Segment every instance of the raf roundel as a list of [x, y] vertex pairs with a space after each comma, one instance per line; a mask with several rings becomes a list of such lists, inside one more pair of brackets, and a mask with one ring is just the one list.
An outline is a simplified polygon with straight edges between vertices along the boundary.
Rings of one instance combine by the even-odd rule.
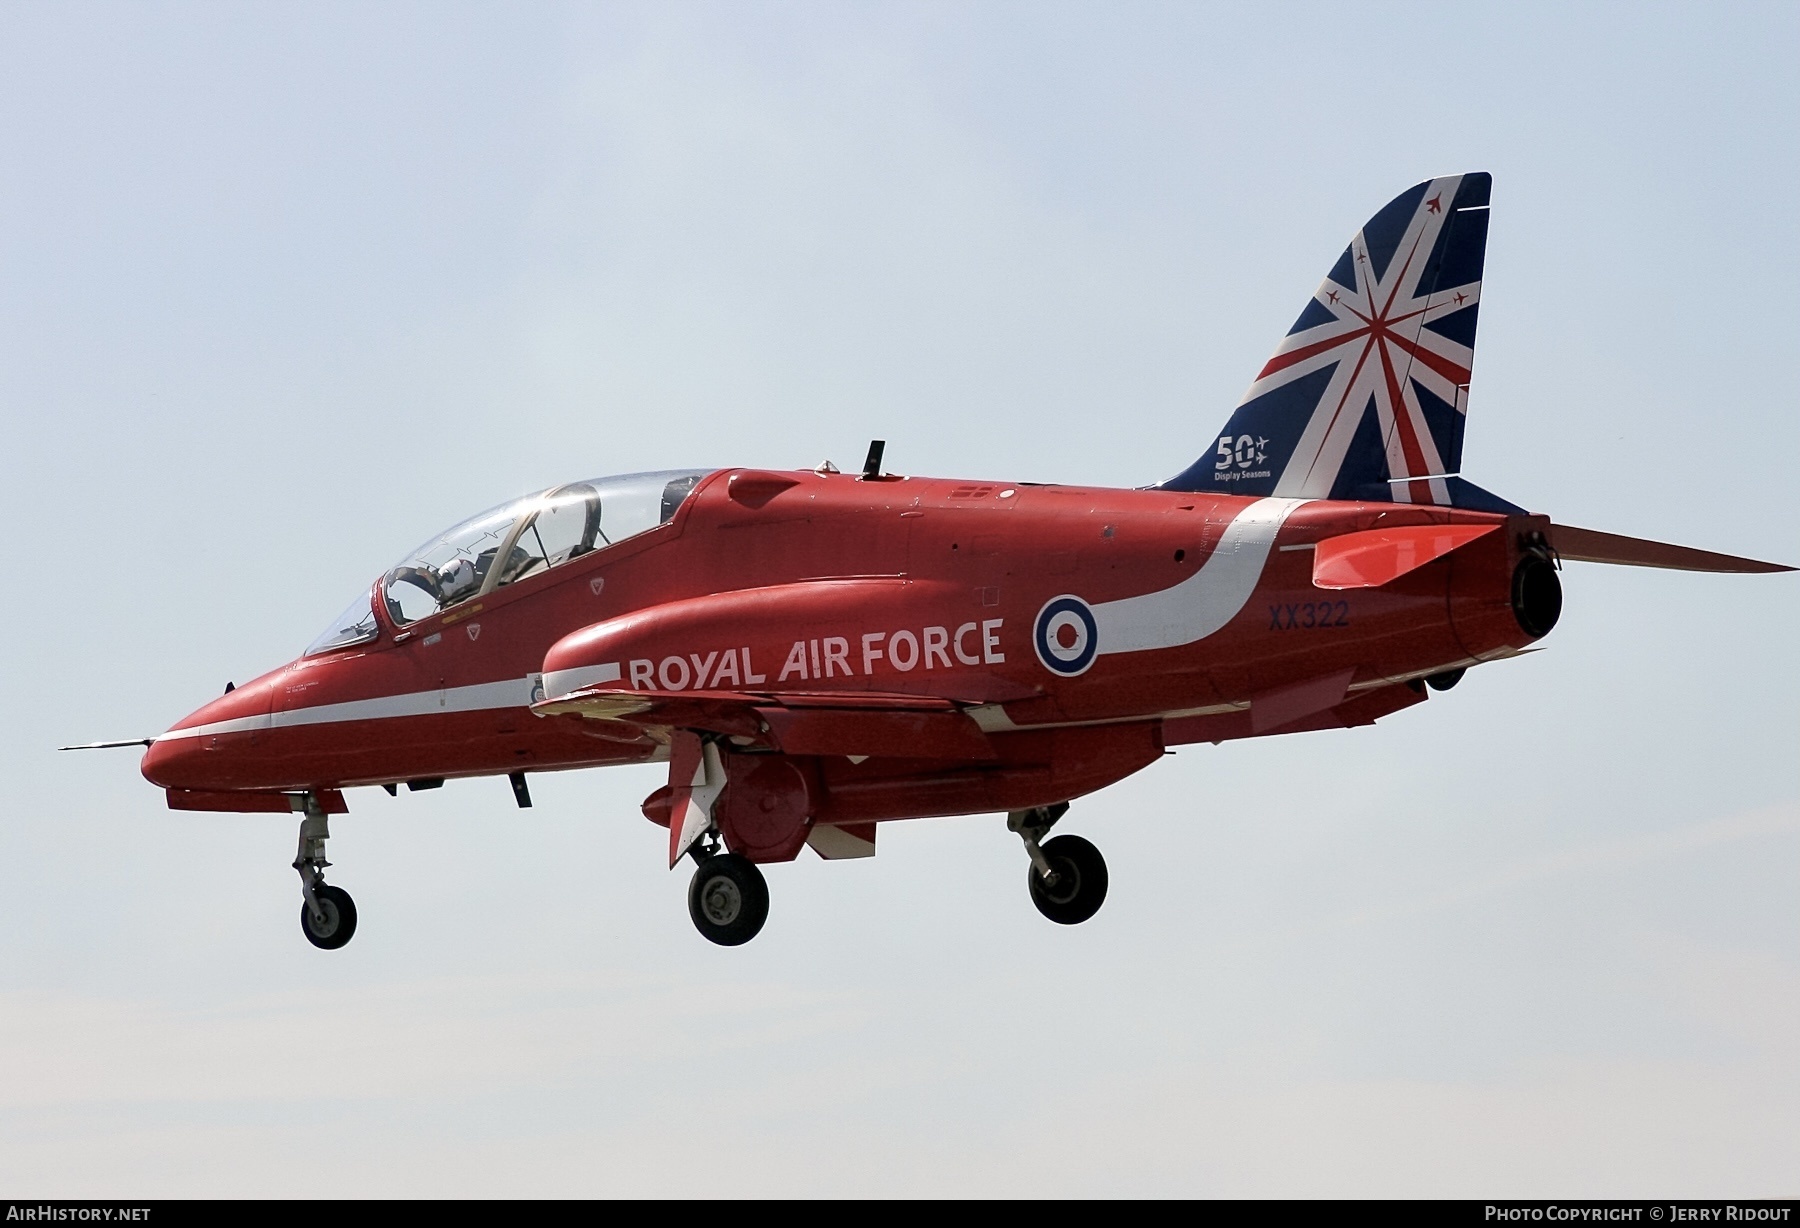
[[1060, 675], [1073, 676], [1084, 673], [1092, 664], [1096, 653], [1098, 636], [1095, 619], [1087, 603], [1077, 596], [1063, 595], [1052, 599], [1040, 611], [1034, 623], [1033, 641], [1038, 658], [1045, 667]]

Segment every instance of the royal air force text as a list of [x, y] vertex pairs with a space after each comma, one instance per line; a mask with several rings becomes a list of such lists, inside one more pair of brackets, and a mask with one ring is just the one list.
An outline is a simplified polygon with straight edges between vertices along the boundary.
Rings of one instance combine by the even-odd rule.
[[[1007, 659], [999, 644], [1004, 618], [967, 622], [955, 627], [927, 626], [918, 631], [868, 632], [856, 637], [828, 636], [794, 640], [776, 675], [775, 684], [867, 676], [889, 671], [901, 673], [1001, 664]], [[629, 659], [626, 678], [631, 689], [676, 691], [733, 688], [767, 683], [768, 673], [758, 671], [749, 646], [661, 657]]]

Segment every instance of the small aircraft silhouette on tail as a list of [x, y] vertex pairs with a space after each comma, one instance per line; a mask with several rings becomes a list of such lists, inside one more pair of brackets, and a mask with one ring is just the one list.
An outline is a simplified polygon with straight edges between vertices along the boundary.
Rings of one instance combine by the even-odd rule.
[[1453, 686], [1469, 668], [1523, 653], [1555, 627], [1563, 605], [1560, 565], [1571, 560], [1725, 573], [1791, 571], [1775, 564], [1555, 524], [1464, 479], [1461, 454], [1480, 304], [1491, 178], [1474, 173], [1422, 182], [1388, 203], [1353, 238], [1207, 451], [1160, 486], [1127, 490], [884, 473], [878, 441], [862, 471], [683, 470], [574, 481], [505, 503], [433, 537], [372, 583], [301, 657], [213, 700], [156, 738], [100, 745], [146, 745], [142, 771], [176, 809], [297, 814], [303, 932], [319, 948], [342, 947], [357, 926], [352, 898], [324, 880], [329, 816], [346, 812], [345, 788], [431, 789], [460, 776], [506, 775], [527, 807], [529, 773], [630, 763], [667, 762], [669, 779], [642, 806], [668, 833], [669, 865], [694, 860], [689, 910], [701, 935], [728, 946], [754, 938], [770, 909], [761, 864], [793, 860], [806, 846], [825, 859], [873, 856], [883, 822], [1002, 811], [1025, 847], [1031, 901], [1052, 922], [1078, 924], [1101, 907], [1109, 880], [1100, 851], [1076, 834], [1049, 835], [1072, 801], [1150, 766], [1172, 746], [1371, 724]]

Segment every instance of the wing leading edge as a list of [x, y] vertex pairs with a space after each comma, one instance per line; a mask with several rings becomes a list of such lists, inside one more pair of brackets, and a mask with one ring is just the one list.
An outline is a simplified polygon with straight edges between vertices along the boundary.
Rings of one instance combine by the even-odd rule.
[[533, 705], [533, 711], [543, 716], [578, 715], [587, 719], [613, 721], [647, 731], [694, 730], [760, 741], [788, 754], [918, 758], [984, 761], [997, 757], [983, 730], [952, 701], [929, 696], [871, 693], [849, 695], [786, 693], [636, 691], [606, 688], [589, 688]]

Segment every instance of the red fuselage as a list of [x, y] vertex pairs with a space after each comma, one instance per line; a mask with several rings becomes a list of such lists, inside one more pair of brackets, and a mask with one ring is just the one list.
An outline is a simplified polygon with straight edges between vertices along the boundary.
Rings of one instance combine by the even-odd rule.
[[[738, 757], [780, 755], [803, 774], [814, 821], [844, 823], [1046, 805], [1092, 791], [1148, 765], [1170, 745], [1367, 722], [1424, 698], [1418, 678], [1511, 653], [1533, 641], [1515, 614], [1514, 572], [1542, 520], [1402, 504], [1250, 499], [1189, 493], [730, 469], [705, 477], [667, 523], [401, 628], [377, 599], [375, 639], [297, 660], [209, 702], [151, 745], [142, 772], [179, 800], [243, 792], [261, 794], [638, 762], [665, 757], [667, 740], [645, 724], [545, 712], [542, 702], [579, 685], [645, 692], [668, 710], [682, 697], [795, 693], [906, 708], [905, 696], [954, 708], [956, 727], [921, 725], [911, 742], [874, 729], [868, 756], [837, 753], [855, 720], [773, 719], [730, 731]], [[1315, 587], [1313, 545], [1328, 537], [1399, 526], [1452, 524], [1502, 528], [1379, 587]], [[1079, 608], [1059, 616], [1052, 605], [1066, 596]], [[1237, 531], [1262, 516], [1263, 536]]]

